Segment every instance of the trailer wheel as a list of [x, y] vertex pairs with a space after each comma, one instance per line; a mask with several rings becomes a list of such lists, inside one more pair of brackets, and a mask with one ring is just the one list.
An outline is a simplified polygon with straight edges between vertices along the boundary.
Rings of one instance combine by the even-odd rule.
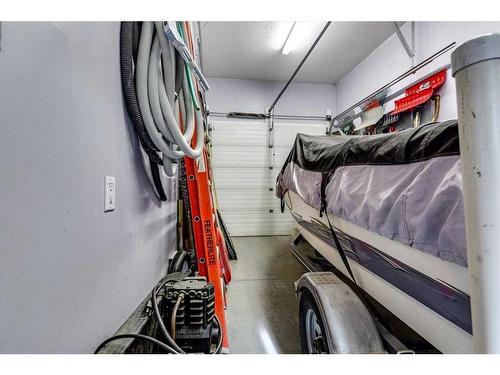
[[299, 313], [299, 327], [302, 352], [306, 354], [329, 354], [328, 348], [327, 339], [323, 322], [317, 306], [312, 295], [306, 290], [304, 290], [300, 298]]

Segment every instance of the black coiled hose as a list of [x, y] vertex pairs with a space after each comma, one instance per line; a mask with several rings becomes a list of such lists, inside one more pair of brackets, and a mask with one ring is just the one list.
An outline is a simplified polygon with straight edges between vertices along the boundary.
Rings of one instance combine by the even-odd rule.
[[142, 146], [149, 157], [153, 160], [155, 164], [162, 164], [162, 160], [157, 153], [158, 150], [150, 138], [146, 130], [138, 105], [134, 77], [134, 69], [133, 46], [134, 35], [133, 33], [134, 27], [133, 22], [121, 22], [120, 45], [121, 69], [122, 88], [127, 111], [133, 123]]
[[155, 187], [158, 194], [159, 199], [162, 201], [166, 201], [167, 199], [165, 192], [163, 188], [162, 180], [161, 180], [159, 167], [150, 159], [150, 168], [153, 182]]
[[168, 273], [182, 272], [182, 269], [185, 263], [189, 263], [188, 255], [189, 255], [187, 251], [183, 250], [176, 252], [170, 264], [168, 269]]
[[149, 157], [152, 179], [160, 200], [165, 201], [166, 197], [162, 184], [158, 168], [163, 162], [157, 152], [158, 150], [147, 133], [139, 108], [137, 98], [134, 77], [134, 64], [135, 60], [134, 56], [137, 52], [139, 25], [137, 22], [122, 22], [120, 33], [120, 52], [121, 70], [122, 88], [127, 112], [133, 124], [141, 145], [144, 150]]

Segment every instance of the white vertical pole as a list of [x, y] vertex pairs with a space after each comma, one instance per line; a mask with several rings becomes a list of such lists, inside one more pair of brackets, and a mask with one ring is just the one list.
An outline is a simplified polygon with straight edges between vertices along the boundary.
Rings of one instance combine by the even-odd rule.
[[474, 346], [475, 353], [500, 353], [500, 34], [489, 34], [468, 41], [457, 48], [452, 55], [452, 71], [456, 80], [460, 144], [462, 164], [468, 263], [471, 286], [471, 300]]

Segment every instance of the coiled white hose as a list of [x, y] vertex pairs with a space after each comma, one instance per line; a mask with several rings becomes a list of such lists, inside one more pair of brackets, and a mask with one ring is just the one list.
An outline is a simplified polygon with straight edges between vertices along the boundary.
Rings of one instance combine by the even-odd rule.
[[[165, 173], [171, 178], [177, 174], [177, 161], [183, 157], [198, 158], [201, 154], [204, 144], [204, 134], [203, 123], [200, 111], [194, 107], [188, 84], [189, 69], [185, 69], [183, 82], [177, 100], [175, 100], [175, 55], [172, 47], [164, 34], [162, 22], [143, 22], [139, 46], [136, 71], [136, 83], [139, 108], [147, 131], [152, 141], [162, 154]], [[196, 127], [196, 145], [193, 149], [190, 145]], [[182, 117], [184, 125], [183, 133], [179, 124], [179, 111]]]

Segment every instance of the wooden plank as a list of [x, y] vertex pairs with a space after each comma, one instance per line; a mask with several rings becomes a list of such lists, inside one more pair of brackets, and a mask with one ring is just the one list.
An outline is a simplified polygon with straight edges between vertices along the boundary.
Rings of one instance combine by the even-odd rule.
[[[142, 302], [116, 332], [115, 335], [129, 333], [135, 333], [133, 334], [141, 333], [148, 322], [152, 317], [152, 306], [150, 305], [151, 293], [150, 292]], [[136, 340], [132, 338], [125, 338], [110, 342], [103, 348], [101, 350], [98, 354], [125, 354], [134, 342]]]

